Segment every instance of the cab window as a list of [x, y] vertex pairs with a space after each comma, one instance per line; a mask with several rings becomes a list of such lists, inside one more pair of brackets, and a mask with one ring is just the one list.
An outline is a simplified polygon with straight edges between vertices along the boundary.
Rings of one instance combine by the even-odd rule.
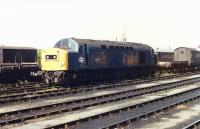
[[55, 46], [57, 48], [61, 48], [66, 49], [71, 52], [78, 52], [78, 44], [75, 40], [71, 39], [63, 39], [59, 41], [58, 41]]

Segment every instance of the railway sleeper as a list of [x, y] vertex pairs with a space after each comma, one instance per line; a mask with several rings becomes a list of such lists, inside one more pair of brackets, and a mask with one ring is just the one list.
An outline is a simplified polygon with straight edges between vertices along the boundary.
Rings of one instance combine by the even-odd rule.
[[[56, 94], [50, 94], [52, 95], [48, 95], [50, 96], [54, 96]], [[47, 96], [43, 96], [44, 97], [49, 97]], [[25, 98], [24, 101], [26, 101]], [[37, 99], [36, 97], [35, 99]], [[145, 89], [146, 89], [146, 88], [145, 87]], [[66, 93], [66, 92], [65, 91], [65, 93]], [[62, 93], [62, 95], [63, 95], [63, 94]], [[58, 95], [57, 94], [57, 96], [58, 96]], [[42, 95], [41, 97], [42, 98]], [[34, 99], [34, 98], [33, 97], [33, 99]], [[40, 98], [40, 97], [39, 97], [39, 98]]]
[[[73, 108], [76, 110], [77, 108], [78, 107]], [[144, 105], [139, 105], [142, 106]], [[78, 108], [80, 108], [79, 106]]]
[[[171, 104], [171, 105], [161, 108], [159, 108], [153, 111], [147, 112], [145, 112], [145, 113], [138, 116], [136, 116], [133, 118], [122, 121], [112, 125], [106, 126], [108, 127], [104, 127], [101, 129], [112, 129], [118, 127], [118, 128], [124, 126], [124, 123], [129, 123], [126, 121], [130, 121], [133, 122], [141, 119], [142, 118], [150, 116], [156, 113], [161, 112], [164, 110], [168, 110], [175, 107], [176, 106], [183, 103], [187, 103], [193, 100], [200, 98], [200, 96], [195, 96], [197, 97], [190, 98], [190, 99], [175, 103], [176, 104]], [[119, 125], [121, 126], [118, 126]]]

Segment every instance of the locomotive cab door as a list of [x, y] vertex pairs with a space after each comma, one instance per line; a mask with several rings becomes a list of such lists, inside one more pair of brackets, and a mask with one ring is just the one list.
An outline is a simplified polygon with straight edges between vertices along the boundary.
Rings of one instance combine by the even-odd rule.
[[16, 51], [15, 60], [16, 63], [21, 63], [22, 61], [22, 56], [20, 51]]
[[85, 64], [88, 65], [88, 48], [87, 44], [84, 44], [84, 52], [85, 56], [84, 54], [85, 58]]

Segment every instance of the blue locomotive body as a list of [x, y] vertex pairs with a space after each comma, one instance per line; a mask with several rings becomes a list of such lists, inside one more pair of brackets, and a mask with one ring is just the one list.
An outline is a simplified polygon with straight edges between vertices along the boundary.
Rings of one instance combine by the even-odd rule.
[[[154, 72], [154, 53], [153, 49], [149, 46], [144, 44], [127, 42], [107, 41], [98, 40], [82, 39], [71, 38], [69, 39], [63, 39], [56, 43], [55, 48], [66, 50], [68, 54], [67, 62], [69, 68], [63, 71], [57, 71], [63, 75], [60, 80], [65, 80], [65, 82], [75, 82], [82, 81], [87, 82], [93, 80], [98, 80], [116, 78], [131, 77], [139, 75], [152, 75]], [[55, 75], [58, 76], [58, 74]]]

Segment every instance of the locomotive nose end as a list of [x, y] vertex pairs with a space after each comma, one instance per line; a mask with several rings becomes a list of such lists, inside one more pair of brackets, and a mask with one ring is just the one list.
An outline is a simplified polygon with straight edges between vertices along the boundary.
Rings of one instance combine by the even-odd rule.
[[68, 70], [68, 51], [66, 50], [61, 49], [57, 48], [48, 48], [50, 49], [46, 49], [42, 50], [41, 63], [41, 69], [44, 71], [64, 71]]
[[42, 50], [41, 62], [41, 66], [42, 72], [43, 70], [45, 74], [44, 74], [43, 78], [45, 82], [51, 85], [60, 83], [63, 77], [64, 79], [64, 75], [63, 73], [68, 70], [68, 51], [66, 50], [61, 49], [57, 48], [50, 48], [48, 49]]

